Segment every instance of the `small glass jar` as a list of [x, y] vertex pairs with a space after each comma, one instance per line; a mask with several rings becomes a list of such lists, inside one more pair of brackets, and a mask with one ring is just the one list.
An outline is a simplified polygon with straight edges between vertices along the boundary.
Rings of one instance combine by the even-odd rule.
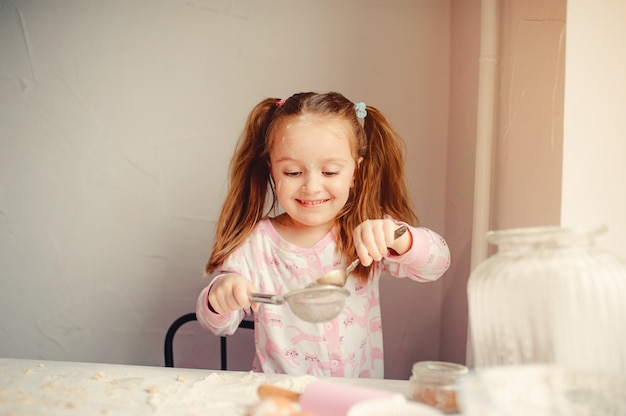
[[409, 380], [412, 384], [413, 390], [412, 398], [416, 401], [436, 408], [445, 413], [456, 413], [459, 411], [457, 401], [457, 394], [459, 383], [468, 375], [469, 370], [466, 366], [449, 362], [435, 361], [424, 361], [415, 363], [412, 369], [412, 375]]

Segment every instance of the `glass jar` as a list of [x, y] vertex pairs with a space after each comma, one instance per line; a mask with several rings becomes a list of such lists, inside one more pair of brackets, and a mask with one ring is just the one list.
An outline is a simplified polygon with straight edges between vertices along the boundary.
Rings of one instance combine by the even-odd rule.
[[595, 246], [595, 238], [607, 228], [571, 229], [556, 226], [525, 228], [488, 232], [487, 241], [497, 246], [497, 252], [477, 266], [470, 276], [468, 283], [469, 319], [475, 366], [479, 368], [510, 364], [553, 363], [573, 369], [626, 373], [626, 263], [618, 257]]
[[412, 395], [413, 400], [436, 408], [446, 413], [458, 413], [457, 394], [459, 384], [468, 374], [469, 370], [466, 366], [449, 362], [435, 361], [424, 361], [413, 364], [412, 373], [410, 380], [413, 392]]

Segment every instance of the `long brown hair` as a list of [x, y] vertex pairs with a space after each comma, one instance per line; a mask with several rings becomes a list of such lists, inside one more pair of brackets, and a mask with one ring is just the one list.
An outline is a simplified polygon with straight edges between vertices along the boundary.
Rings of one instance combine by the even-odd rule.
[[[404, 174], [404, 143], [381, 112], [373, 106], [366, 106], [367, 115], [361, 124], [355, 113], [355, 104], [337, 92], [322, 93], [297, 93], [284, 101], [268, 97], [255, 106], [249, 115], [230, 164], [228, 193], [218, 220], [214, 244], [210, 258], [205, 268], [207, 274], [217, 269], [233, 251], [243, 243], [260, 220], [276, 211], [278, 204], [270, 176], [269, 154], [274, 138], [274, 132], [284, 118], [302, 114], [310, 114], [321, 118], [328, 117], [344, 120], [351, 126], [354, 138], [352, 147], [355, 160], [363, 158], [356, 168], [354, 186], [346, 204], [337, 218], [338, 235], [337, 249], [349, 262], [357, 258], [352, 237], [353, 229], [365, 220], [382, 218], [386, 215], [416, 226], [418, 220], [408, 195]], [[369, 272], [367, 268], [360, 266], [354, 272], [362, 279], [367, 279]]]

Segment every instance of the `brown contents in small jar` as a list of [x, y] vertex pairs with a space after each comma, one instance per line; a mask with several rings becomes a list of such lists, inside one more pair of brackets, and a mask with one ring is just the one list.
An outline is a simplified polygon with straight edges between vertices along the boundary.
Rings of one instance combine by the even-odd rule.
[[456, 412], [458, 409], [456, 394], [455, 390], [446, 389], [439, 387], [423, 386], [419, 386], [415, 388], [413, 395], [413, 399], [418, 402], [434, 407], [446, 412]]

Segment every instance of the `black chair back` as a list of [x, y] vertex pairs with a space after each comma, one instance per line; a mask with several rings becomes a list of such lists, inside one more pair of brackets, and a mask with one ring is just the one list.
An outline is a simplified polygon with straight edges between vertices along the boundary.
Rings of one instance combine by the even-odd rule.
[[[180, 327], [189, 322], [197, 320], [196, 313], [188, 313], [176, 319], [169, 327], [165, 337], [164, 346], [164, 359], [165, 367], [174, 367], [173, 347], [174, 339], [176, 333]], [[220, 340], [220, 370], [227, 370], [227, 337], [221, 335]], [[254, 322], [249, 320], [242, 320], [238, 328], [254, 329]]]

